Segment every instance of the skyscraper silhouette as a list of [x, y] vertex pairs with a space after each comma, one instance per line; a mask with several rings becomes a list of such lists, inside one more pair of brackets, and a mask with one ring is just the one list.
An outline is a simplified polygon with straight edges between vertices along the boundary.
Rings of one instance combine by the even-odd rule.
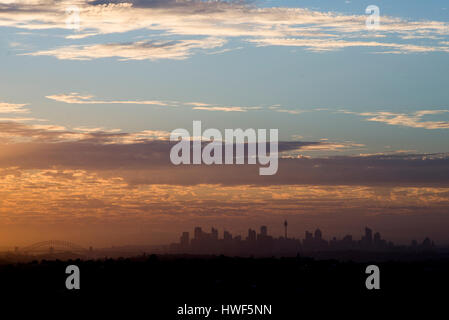
[[284, 222], [285, 234], [285, 239], [287, 239], [287, 234], [288, 236], [287, 231], [288, 223], [286, 219]]

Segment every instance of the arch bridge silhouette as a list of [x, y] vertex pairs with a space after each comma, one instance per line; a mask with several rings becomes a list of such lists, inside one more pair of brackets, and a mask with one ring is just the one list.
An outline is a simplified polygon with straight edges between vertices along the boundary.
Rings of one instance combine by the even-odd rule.
[[89, 250], [81, 246], [74, 243], [68, 241], [54, 240], [47, 240], [49, 241], [44, 241], [36, 243], [26, 247], [20, 248], [18, 251], [27, 254], [33, 254], [56, 253], [67, 253], [67, 252], [79, 254], [85, 254], [89, 253]]

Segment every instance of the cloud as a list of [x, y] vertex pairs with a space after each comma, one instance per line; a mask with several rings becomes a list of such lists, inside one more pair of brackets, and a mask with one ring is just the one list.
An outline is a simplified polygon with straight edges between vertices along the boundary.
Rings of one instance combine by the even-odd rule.
[[322, 150], [331, 151], [336, 151], [352, 149], [357, 149], [364, 148], [365, 144], [355, 143], [351, 141], [335, 142], [327, 142], [327, 138], [322, 143], [315, 145], [306, 146], [301, 149], [301, 151], [324, 151]]
[[377, 47], [391, 49], [382, 53], [393, 53], [397, 54], [404, 53], [417, 53], [440, 52], [449, 52], [449, 46], [423, 46], [408, 44], [391, 43], [374, 41], [358, 41], [344, 40], [322, 39], [308, 39], [286, 38], [265, 38], [261, 39], [248, 39], [249, 42], [255, 43], [260, 46], [281, 46], [304, 47], [308, 50], [316, 52], [332, 51], [349, 47]]
[[18, 114], [29, 113], [29, 110], [23, 107], [27, 106], [27, 104], [14, 104], [10, 103], [0, 102], [0, 113]]
[[241, 107], [203, 107], [197, 106], [199, 107], [195, 107], [192, 109], [199, 110], [216, 111], [235, 112], [246, 112], [246, 110]]
[[367, 117], [366, 121], [378, 122], [385, 123], [391, 125], [408, 127], [415, 128], [422, 128], [430, 130], [443, 129], [449, 129], [449, 121], [424, 120], [423, 118], [428, 115], [437, 115], [449, 113], [449, 110], [444, 109], [442, 110], [421, 110], [411, 113], [399, 113], [383, 111], [377, 112], [361, 112], [363, 113], [341, 110], [338, 112], [349, 114], [353, 114], [365, 117]]
[[79, 142], [93, 144], [137, 144], [157, 140], [168, 140], [171, 133], [160, 130], [146, 130], [138, 132], [128, 133], [121, 132], [121, 129], [105, 130], [101, 128], [75, 128], [71, 130], [63, 126], [55, 125], [26, 124], [14, 121], [7, 122], [0, 122], [0, 142], [12, 144], [17, 143], [36, 143]]
[[[318, 225], [324, 229], [351, 232], [351, 226], [380, 225], [401, 229], [404, 224], [413, 225], [424, 233], [431, 232], [446, 240], [449, 200], [449, 154], [415, 154], [405, 151], [387, 154], [317, 158], [280, 158], [278, 174], [271, 176], [259, 176], [258, 165], [223, 165], [173, 166], [169, 159], [171, 144], [167, 140], [168, 132], [161, 130], [149, 130], [127, 133], [119, 129], [89, 128], [67, 128], [63, 126], [0, 122], [0, 221], [4, 238], [15, 237], [22, 232], [38, 240], [42, 235], [42, 228], [53, 227], [45, 232], [45, 237], [57, 237], [60, 231], [68, 238], [76, 223], [76, 235], [87, 241], [90, 233], [96, 239], [102, 234], [109, 244], [114, 241], [123, 242], [123, 228], [159, 232], [173, 238], [188, 225], [232, 225], [232, 231], [244, 233], [246, 227], [262, 223], [272, 225], [287, 218], [290, 224], [308, 228], [308, 224]], [[336, 142], [325, 140], [317, 142], [297, 141], [281, 141], [278, 146], [281, 153], [327, 148], [335, 148]], [[433, 110], [422, 110], [420, 114], [435, 114]], [[32, 232], [24, 232], [25, 226], [32, 226]], [[351, 147], [349, 141], [344, 147]]]
[[[188, 1], [178, 0], [156, 1], [135, 0], [119, 1], [93, 1], [81, 0], [77, 2], [80, 10], [80, 32], [67, 37], [80, 40], [93, 35], [117, 34], [140, 30], [150, 30], [152, 34], [164, 39], [176, 36], [178, 40], [142, 41], [130, 43], [91, 44], [64, 46], [54, 49], [31, 52], [30, 55], [51, 55], [59, 59], [84, 60], [109, 57], [117, 57], [122, 60], [184, 59], [192, 55], [195, 49], [211, 49], [223, 46], [227, 38], [236, 38], [262, 46], [297, 46], [314, 51], [324, 51], [335, 50], [351, 47], [366, 47], [377, 52], [374, 48], [381, 48], [383, 53], [403, 53], [448, 52], [449, 23], [429, 20], [412, 21], [390, 16], [382, 16], [380, 27], [374, 31], [366, 29], [366, 14], [353, 15], [300, 8], [266, 7], [258, 7], [240, 2], [216, 1]], [[68, 17], [64, 12], [68, 2], [48, 0], [48, 1], [11, 2], [0, 4], [0, 26], [34, 30], [67, 28], [66, 21]], [[415, 39], [428, 40], [426, 45], [416, 45]], [[192, 41], [193, 37], [203, 37]]]
[[270, 110], [272, 110], [276, 112], [292, 114], [300, 114], [307, 111], [302, 110], [288, 109], [282, 108], [282, 106], [278, 104], [274, 105], [272, 105], [267, 108]]
[[262, 108], [260, 107], [251, 107], [231, 106], [217, 106], [204, 104], [200, 106], [198, 105], [193, 107], [194, 110], [218, 111], [231, 112], [246, 112], [250, 110], [258, 110]]
[[[162, 234], [166, 243], [178, 237], [180, 231], [188, 230], [196, 226], [218, 225], [232, 230], [234, 234], [244, 234], [248, 227], [258, 226], [261, 222], [273, 227], [269, 234], [280, 235], [283, 229], [274, 227], [288, 218], [290, 235], [302, 235], [305, 229], [318, 226], [325, 230], [325, 237], [336, 235], [343, 236], [348, 232], [360, 233], [364, 225], [373, 226], [389, 239], [410, 241], [411, 237], [431, 235], [447, 242], [449, 188], [435, 187], [316, 186], [312, 185], [268, 186], [241, 185], [227, 186], [212, 184], [186, 185], [131, 185], [118, 176], [105, 176], [91, 171], [62, 169], [24, 170], [16, 168], [0, 169], [0, 189], [2, 195], [0, 213], [3, 239], [13, 238], [13, 243], [17, 246], [17, 235], [26, 234], [27, 242], [62, 236], [67, 239], [91, 246], [93, 240], [97, 247], [102, 240], [109, 246], [114, 243], [143, 241], [137, 230], [143, 230], [143, 234]], [[403, 228], [404, 223], [414, 231], [409, 234]]]
[[158, 105], [165, 106], [169, 104], [163, 101], [155, 100], [96, 100], [93, 95], [82, 95], [78, 93], [70, 93], [68, 94], [60, 94], [50, 95], [46, 96], [46, 98], [60, 102], [72, 104], [129, 104], [152, 105]]
[[131, 184], [167, 184], [182, 185], [211, 184], [234, 185], [362, 185], [375, 186], [379, 185], [412, 186], [449, 186], [449, 154], [412, 154], [400, 153], [385, 155], [342, 156], [322, 158], [298, 157], [288, 157], [289, 154], [299, 154], [316, 150], [360, 149], [363, 145], [347, 142], [338, 143], [330, 141], [280, 141], [278, 145], [280, 154], [288, 156], [279, 158], [279, 170], [275, 176], [260, 176], [258, 172], [259, 165], [228, 165], [176, 166], [171, 163], [169, 155], [173, 142], [168, 141], [169, 133], [162, 130], [149, 130], [128, 133], [115, 130], [106, 131], [100, 128], [77, 128], [72, 130], [56, 125], [35, 125], [11, 122], [0, 123], [0, 168], [17, 167], [24, 169], [46, 169], [57, 168], [71, 170], [88, 170], [107, 175], [119, 176]]
[[284, 112], [292, 114], [298, 114], [304, 112], [299, 110], [295, 110], [279, 109], [281, 107], [274, 106], [270, 106], [267, 108], [260, 106], [227, 106], [207, 103], [201, 102], [186, 102], [182, 105], [193, 106], [194, 111], [195, 110], [217, 111], [232, 112], [244, 112], [256, 110], [262, 110], [264, 109], [273, 110], [277, 112]]
[[64, 38], [68, 39], [81, 39], [97, 35], [97, 33], [86, 33], [82, 34], [77, 34], [69, 35]]
[[31, 117], [16, 117], [12, 118], [8, 117], [0, 117], [0, 121], [5, 122], [20, 122], [37, 121], [48, 121], [47, 119], [43, 119]]
[[284, 113], [293, 114], [300, 114], [304, 112], [305, 111], [300, 110], [296, 110], [284, 109], [275, 109], [276, 112]]
[[101, 100], [95, 99], [93, 95], [84, 95], [77, 93], [60, 94], [48, 95], [46, 98], [60, 102], [72, 104], [135, 104], [148, 105], [171, 106], [188, 106], [195, 110], [215, 111], [230, 112], [245, 112], [253, 110], [259, 110], [263, 107], [257, 106], [225, 106], [201, 102], [186, 102], [172, 101], [150, 100]]
[[22, 55], [41, 56], [53, 56], [62, 60], [89, 60], [101, 58], [105, 58], [118, 57], [120, 61], [133, 60], [152, 60], [167, 59], [182, 60], [187, 58], [193, 54], [193, 50], [200, 49], [210, 49], [224, 46], [225, 40], [216, 38], [206, 38], [199, 40], [182, 40], [160, 41], [142, 41], [127, 43], [116, 43], [85, 45], [73, 45], [50, 50], [45, 50], [29, 53], [25, 53]]

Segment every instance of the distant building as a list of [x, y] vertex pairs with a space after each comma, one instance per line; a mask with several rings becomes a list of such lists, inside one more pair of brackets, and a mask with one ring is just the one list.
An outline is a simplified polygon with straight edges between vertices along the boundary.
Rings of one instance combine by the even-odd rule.
[[288, 223], [286, 219], [284, 222], [285, 235], [284, 236], [286, 240], [288, 237]]
[[227, 241], [231, 241], [232, 240], [232, 236], [230, 232], [229, 234], [229, 232], [225, 230], [223, 236], [223, 240]]
[[180, 238], [180, 242], [181, 246], [185, 247], [189, 246], [190, 242], [189, 232], [183, 232], [181, 237]]
[[315, 232], [315, 240], [319, 241], [322, 240], [322, 234], [321, 230], [317, 228]]
[[211, 239], [214, 240], [218, 240], [218, 230], [212, 227], [211, 232]]
[[194, 231], [194, 239], [197, 240], [201, 240], [202, 238], [202, 231], [201, 227], [196, 227]]
[[366, 243], [370, 245], [371, 243], [372, 245], [372, 230], [370, 228], [366, 227], [365, 230], [365, 237]]
[[251, 229], [252, 228], [248, 229], [248, 235], [247, 240], [250, 241], [256, 241], [256, 231]]
[[373, 244], [373, 240], [372, 231], [370, 228], [366, 227], [365, 228], [365, 235], [363, 236], [362, 237], [360, 241], [361, 246], [365, 249], [371, 249]]
[[313, 236], [311, 232], [307, 231], [305, 231], [305, 240], [309, 241], [313, 240]]

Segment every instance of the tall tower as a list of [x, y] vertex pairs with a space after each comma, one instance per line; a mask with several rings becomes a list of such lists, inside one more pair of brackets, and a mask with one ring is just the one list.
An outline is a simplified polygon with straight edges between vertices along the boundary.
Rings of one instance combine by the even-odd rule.
[[315, 240], [317, 240], [321, 241], [322, 237], [322, 233], [320, 229], [317, 228], [315, 231], [314, 238], [315, 236]]
[[284, 221], [285, 235], [285, 239], [287, 239], [287, 230], [288, 224], [287, 220]]
[[371, 245], [372, 243], [372, 230], [370, 228], [366, 227], [365, 230], [365, 240], [367, 245]]
[[267, 227], [265, 226], [261, 226], [260, 231], [262, 233], [260, 233], [262, 237], [266, 237], [268, 235], [267, 231]]
[[201, 240], [202, 238], [202, 231], [201, 227], [195, 227], [194, 232], [194, 239], [197, 240]]

